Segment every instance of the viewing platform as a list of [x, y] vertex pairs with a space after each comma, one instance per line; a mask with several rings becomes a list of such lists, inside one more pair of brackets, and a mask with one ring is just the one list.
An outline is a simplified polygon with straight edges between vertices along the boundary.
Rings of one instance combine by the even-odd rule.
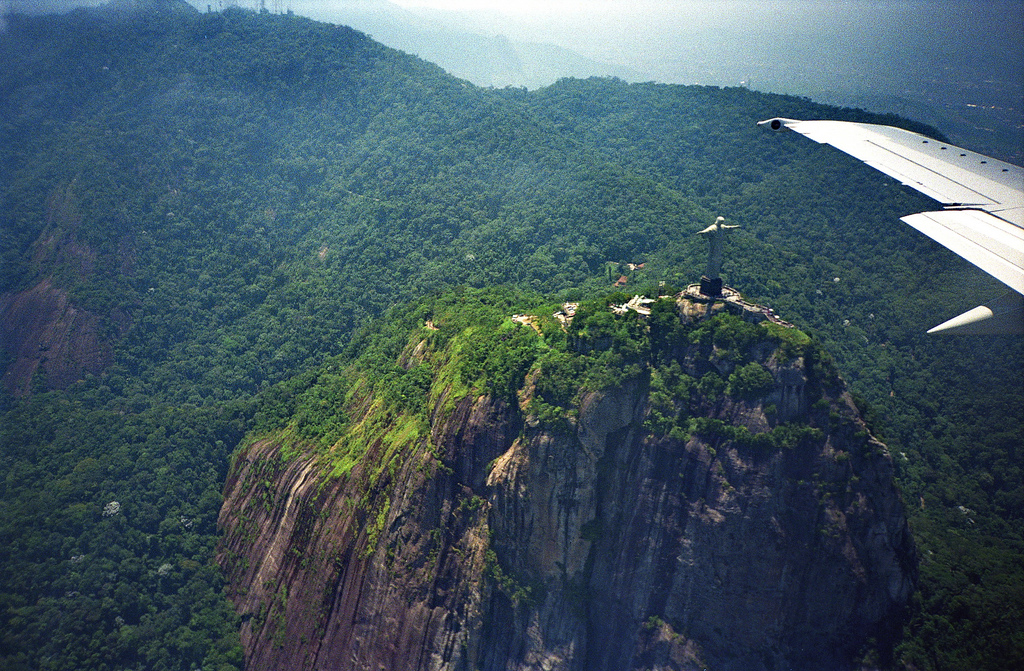
[[789, 328], [795, 328], [795, 325], [778, 317], [771, 308], [746, 301], [738, 291], [731, 287], [723, 285], [718, 296], [709, 296], [701, 293], [701, 284], [692, 284], [675, 296], [683, 314], [695, 319], [703, 317], [719, 308], [752, 322], [757, 323], [765, 320]]
[[[660, 300], [674, 300], [678, 307], [680, 315], [690, 320], [700, 320], [711, 316], [717, 312], [725, 311], [753, 323], [768, 321], [789, 328], [796, 328], [793, 324], [778, 317], [771, 308], [746, 301], [738, 291], [731, 287], [723, 286], [719, 295], [712, 297], [701, 293], [701, 284], [693, 284], [674, 296], [663, 295], [656, 299], [636, 295], [625, 304], [609, 304], [608, 309], [619, 316], [632, 310], [642, 317], [648, 317], [651, 312], [651, 305]], [[566, 302], [553, 316], [564, 330], [570, 325], [578, 307], [577, 302]], [[514, 322], [530, 326], [539, 332], [536, 316], [516, 314], [511, 317]]]

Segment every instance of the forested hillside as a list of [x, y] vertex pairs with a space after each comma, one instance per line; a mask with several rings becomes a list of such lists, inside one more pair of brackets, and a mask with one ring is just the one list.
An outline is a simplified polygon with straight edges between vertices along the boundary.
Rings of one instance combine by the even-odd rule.
[[479, 89], [351, 30], [294, 17], [233, 10], [204, 14], [172, 0], [137, 9], [127, 2], [59, 17], [10, 17], [0, 39], [0, 320], [3, 351], [2, 487], [0, 494], [0, 664], [6, 668], [236, 668], [242, 665], [234, 620], [211, 562], [220, 492], [230, 453], [250, 428], [258, 394], [344, 351], [355, 331], [387, 308], [445, 287], [509, 284], [560, 300], [598, 295], [624, 274], [628, 291], [652, 291], [660, 280], [678, 286], [699, 279], [705, 247], [694, 234], [720, 214], [743, 227], [730, 239], [725, 280], [820, 339], [874, 415], [874, 430], [891, 445], [922, 560], [920, 598], [898, 654], [917, 669], [1010, 668], [1024, 660], [1024, 580], [1021, 343], [1012, 339], [926, 338], [925, 329], [1002, 291], [998, 283], [897, 221], [929, 202], [826, 148], [755, 128], [756, 120], [776, 115], [904, 122], [743, 90], [567, 79], [540, 91]]

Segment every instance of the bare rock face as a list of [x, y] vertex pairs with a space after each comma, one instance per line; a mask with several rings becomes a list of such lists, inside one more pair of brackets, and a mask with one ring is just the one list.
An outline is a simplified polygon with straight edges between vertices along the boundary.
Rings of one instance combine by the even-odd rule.
[[[872, 640], [883, 650], [899, 625], [916, 578], [916, 555], [885, 447], [870, 436], [848, 396], [840, 391], [809, 401], [811, 371], [801, 358], [782, 362], [766, 349], [763, 360], [775, 386], [758, 400], [720, 399], [690, 434], [659, 435], [650, 429], [649, 379], [643, 374], [609, 391], [584, 394], [575, 418], [545, 423], [527, 411], [534, 375], [517, 405], [470, 395], [453, 404], [442, 393], [426, 426], [398, 431], [407, 418], [392, 414], [374, 433], [365, 456], [348, 472], [274, 441], [257, 442], [240, 452], [229, 477], [220, 521], [225, 533], [219, 559], [229, 574], [232, 597], [244, 617], [243, 642], [251, 668], [298, 669], [564, 670], [681, 669], [854, 669]], [[695, 373], [711, 364], [695, 350], [684, 356]], [[802, 421], [780, 427], [779, 414]]]
[[3, 377], [2, 384], [8, 392], [17, 396], [23, 396], [31, 392], [33, 376], [38, 372], [45, 373], [47, 389], [62, 389], [80, 379], [85, 372], [98, 374], [112, 362], [112, 350], [101, 336], [101, 325], [99, 317], [74, 305], [69, 299], [67, 293], [56, 287], [48, 279], [22, 292], [0, 295], [0, 340], [9, 363]]
[[220, 521], [227, 534], [219, 556], [230, 575], [234, 599], [245, 619], [241, 636], [252, 668], [296, 669], [447, 668], [479, 644], [483, 603], [492, 588], [484, 581], [488, 559], [487, 503], [473, 497], [471, 482], [476, 475], [482, 492], [486, 464], [516, 439], [515, 414], [489, 400], [465, 398], [446, 420], [431, 429], [439, 450], [431, 451], [422, 440], [400, 459], [387, 463], [387, 445], [378, 441], [364, 461], [373, 467], [356, 467], [348, 476], [327, 479], [313, 456], [284, 462], [278, 445], [257, 442], [239, 456], [228, 480]]
[[[123, 309], [115, 308], [107, 317], [109, 321], [75, 303], [57, 278], [70, 277], [88, 281], [98, 266], [111, 259], [99, 258], [95, 251], [77, 238], [75, 232], [81, 222], [81, 216], [75, 181], [54, 188], [47, 200], [45, 214], [46, 228], [32, 246], [32, 261], [35, 266], [48, 269], [49, 276], [25, 290], [0, 294], [0, 372], [4, 389], [13, 396], [26, 396], [33, 391], [33, 377], [42, 373], [44, 387], [49, 390], [65, 388], [82, 378], [86, 373], [99, 374], [113, 362], [113, 350], [107, 330], [108, 325], [121, 336], [130, 328], [131, 318]], [[129, 237], [120, 240], [116, 262], [121, 275], [131, 275], [134, 271], [134, 245]]]

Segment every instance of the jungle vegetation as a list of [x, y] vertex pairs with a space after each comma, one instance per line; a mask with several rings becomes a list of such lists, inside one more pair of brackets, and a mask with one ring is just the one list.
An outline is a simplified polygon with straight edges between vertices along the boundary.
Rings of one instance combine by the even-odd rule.
[[[10, 669], [234, 669], [242, 665], [236, 622], [212, 559], [221, 487], [232, 451], [248, 432], [274, 427], [275, 417], [304, 416], [311, 438], [330, 420], [331, 397], [270, 412], [275, 397], [290, 404], [289, 387], [311, 387], [325, 362], [383, 346], [369, 325], [388, 310], [415, 310], [416, 298], [449, 288], [513, 287], [552, 303], [601, 298], [622, 275], [630, 295], [698, 281], [704, 246], [694, 234], [720, 214], [743, 227], [730, 240], [723, 276], [749, 299], [774, 308], [826, 349], [892, 453], [921, 557], [921, 587], [896, 657], [907, 669], [1003, 669], [1024, 666], [1024, 427], [1024, 352], [1018, 339], [927, 338], [925, 329], [1003, 291], [997, 282], [899, 222], [899, 216], [931, 207], [930, 202], [843, 156], [799, 139], [760, 131], [754, 122], [774, 115], [886, 122], [936, 134], [905, 120], [744, 89], [626, 83], [613, 79], [565, 80], [539, 90], [478, 88], [350, 29], [291, 16], [232, 9], [205, 14], [170, 0], [132, 9], [128, 2], [44, 18], [10, 15], [0, 38], [0, 279], [0, 293], [9, 297], [49, 280], [80, 310], [99, 316], [114, 363], [64, 389], [38, 374], [28, 396], [3, 392], [0, 426], [0, 666]], [[495, 370], [493, 393], [506, 393], [522, 362], [484, 359]], [[395, 378], [397, 398], [416, 399], [422, 388], [381, 360], [380, 379]], [[728, 383], [739, 393], [756, 393], [759, 375], [752, 368]], [[544, 394], [557, 407], [563, 392], [553, 387]]]

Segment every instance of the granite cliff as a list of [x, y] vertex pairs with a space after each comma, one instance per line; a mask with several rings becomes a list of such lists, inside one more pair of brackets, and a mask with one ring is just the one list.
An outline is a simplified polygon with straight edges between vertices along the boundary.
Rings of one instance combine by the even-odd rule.
[[219, 559], [229, 574], [231, 597], [243, 617], [243, 644], [253, 669], [853, 669], [885, 655], [916, 580], [916, 555], [885, 446], [873, 438], [821, 350], [799, 331], [723, 315], [705, 318], [683, 301], [661, 299], [649, 317], [605, 313], [600, 304], [582, 307], [566, 333], [544, 315], [514, 325], [488, 297], [463, 293], [410, 309], [389, 346], [366, 345], [357, 363], [334, 362], [267, 401], [278, 417], [240, 447], [226, 485]]

